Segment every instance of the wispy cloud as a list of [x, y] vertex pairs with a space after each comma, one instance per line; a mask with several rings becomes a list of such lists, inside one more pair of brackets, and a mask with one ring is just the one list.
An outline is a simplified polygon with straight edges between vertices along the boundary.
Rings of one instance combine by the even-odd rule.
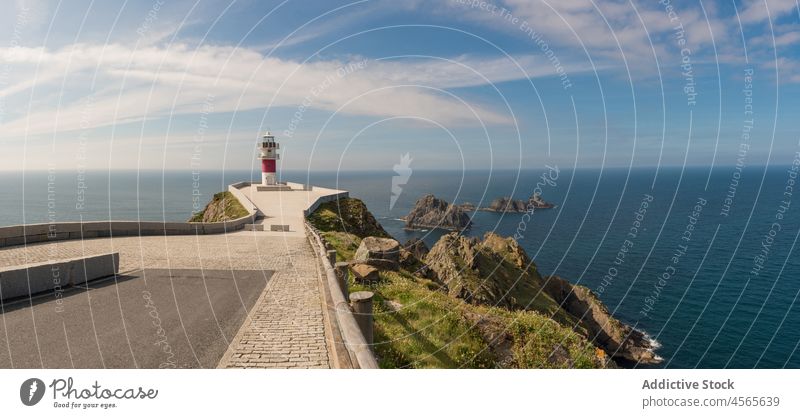
[[[12, 81], [1, 94], [12, 98], [16, 96], [30, 105], [30, 111], [23, 106], [16, 118], [8, 118], [0, 136], [7, 137], [106, 126], [115, 123], [199, 112], [203, 99], [214, 96], [215, 112], [229, 112], [277, 106], [296, 107], [313, 95], [312, 107], [352, 115], [424, 117], [444, 123], [477, 123], [473, 110], [484, 124], [510, 124], [509, 116], [477, 103], [465, 104], [439, 90], [548, 75], [547, 66], [537, 65], [540, 60], [529, 56], [519, 57], [517, 65], [505, 58], [484, 59], [459, 57], [452, 60], [413, 58], [388, 61], [338, 60], [304, 62], [268, 57], [253, 49], [206, 45], [195, 48], [186, 45], [133, 47], [120, 44], [101, 45], [76, 44], [62, 49], [22, 48], [0, 50], [0, 56], [14, 67]], [[91, 126], [87, 126], [80, 116], [85, 109], [80, 100], [91, 95], [94, 103]], [[343, 67], [358, 74], [343, 75]], [[52, 93], [56, 93], [59, 101], [52, 102]], [[352, 64], [363, 61], [360, 69]]]
[[712, 7], [707, 7], [705, 15], [700, 7], [671, 7], [672, 15], [659, 2], [590, 0], [542, 0], [538, 1], [520, 0], [507, 0], [490, 3], [493, 7], [486, 9], [471, 7], [471, 3], [460, 0], [447, 1], [448, 8], [471, 20], [488, 24], [495, 28], [516, 33], [520, 36], [528, 36], [526, 29], [531, 28], [554, 46], [558, 54], [584, 56], [588, 54], [595, 60], [609, 59], [619, 66], [623, 57], [631, 65], [651, 63], [654, 53], [660, 58], [675, 45], [663, 40], [674, 34], [676, 25], [682, 24], [686, 29], [686, 36], [695, 48], [709, 45], [713, 35], [718, 36], [724, 33], [725, 24], [716, 17]]
[[[619, 69], [631, 68], [630, 77], [653, 77], [660, 71], [667, 77], [680, 68], [682, 48], [688, 48], [694, 63], [743, 63], [746, 57], [740, 41], [742, 36], [736, 15], [732, 12], [724, 16], [714, 2], [702, 2], [619, 0], [500, 0], [478, 3], [462, 0], [451, 0], [445, 3], [433, 2], [431, 7], [442, 9], [464, 20], [481, 24], [485, 27], [523, 37], [530, 37], [529, 29], [535, 32], [536, 36], [548, 43], [559, 57], [579, 64], [584, 60]], [[771, 28], [775, 31], [774, 44], [777, 48], [790, 47], [800, 42], [795, 23], [788, 23], [785, 18], [792, 14], [800, 17], [797, 0], [746, 0], [743, 5], [737, 5], [748, 43], [750, 59], [775, 65], [774, 59], [772, 31], [757, 28], [771, 18]], [[794, 66], [785, 64], [785, 58], [781, 66], [789, 73], [780, 80], [794, 82], [800, 78]], [[679, 45], [678, 38], [686, 43]]]
[[800, 18], [800, 13], [797, 0], [747, 0], [745, 4], [744, 8], [740, 15], [743, 22], [749, 23], [762, 22], [770, 18], [776, 19], [791, 13], [797, 13]]

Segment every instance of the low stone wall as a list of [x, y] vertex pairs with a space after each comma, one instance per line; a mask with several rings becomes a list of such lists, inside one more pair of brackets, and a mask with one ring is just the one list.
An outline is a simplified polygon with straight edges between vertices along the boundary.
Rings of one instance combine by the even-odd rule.
[[254, 203], [250, 199], [246, 194], [241, 191], [242, 188], [250, 186], [251, 182], [238, 182], [228, 186], [228, 191], [236, 197], [239, 201], [242, 206], [247, 210], [249, 215], [254, 215], [258, 213], [258, 209]]
[[98, 255], [18, 266], [0, 268], [0, 300], [4, 300], [28, 296], [39, 293], [70, 286], [81, 285], [93, 280], [111, 276], [117, 273], [119, 269], [119, 252]]
[[349, 192], [345, 191], [340, 191], [332, 189], [328, 189], [319, 187], [314, 187], [314, 191], [329, 191], [334, 194], [326, 195], [319, 198], [306, 209], [303, 213], [304, 217], [307, 217], [315, 211], [321, 204], [349, 197]]
[[125, 236], [182, 235], [195, 235], [218, 234], [243, 229], [246, 224], [253, 224], [258, 212], [255, 206], [239, 188], [248, 183], [237, 183], [229, 186], [229, 190], [240, 202], [244, 208], [248, 211], [248, 215], [231, 221], [206, 223], [143, 221], [100, 221], [78, 222], [64, 222], [41, 224], [34, 224], [0, 227], [0, 247], [4, 247], [62, 240], [84, 239], [104, 237]]
[[315, 190], [313, 186], [308, 184], [304, 184], [293, 182], [286, 182], [286, 185], [293, 189], [293, 190], [306, 191], [310, 191]]

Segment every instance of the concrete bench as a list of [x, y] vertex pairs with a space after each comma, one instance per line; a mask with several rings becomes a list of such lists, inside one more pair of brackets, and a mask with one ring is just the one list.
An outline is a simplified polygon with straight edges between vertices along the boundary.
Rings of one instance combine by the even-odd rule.
[[70, 259], [66, 259], [25, 265], [0, 268], [0, 300], [4, 300], [31, 295], [56, 289], [85, 284], [90, 281], [115, 275], [119, 268], [119, 253], [104, 254]]
[[249, 231], [264, 231], [264, 225], [262, 224], [245, 224], [244, 226], [244, 230]]

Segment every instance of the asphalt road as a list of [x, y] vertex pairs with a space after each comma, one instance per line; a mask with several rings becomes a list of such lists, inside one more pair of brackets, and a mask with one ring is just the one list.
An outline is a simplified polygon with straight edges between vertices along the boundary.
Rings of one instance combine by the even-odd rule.
[[34, 298], [33, 304], [26, 300], [2, 304], [0, 316], [0, 368], [214, 368], [272, 275], [271, 271], [249, 270], [236, 271], [181, 269], [166, 270], [148, 269], [90, 283], [89, 289], [72, 289], [60, 295], [45, 295]]

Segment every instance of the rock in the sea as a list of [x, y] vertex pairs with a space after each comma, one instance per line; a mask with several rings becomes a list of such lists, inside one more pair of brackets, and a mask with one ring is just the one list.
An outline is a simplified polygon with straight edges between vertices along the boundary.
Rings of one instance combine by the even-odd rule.
[[423, 228], [438, 228], [454, 230], [463, 230], [468, 229], [471, 225], [470, 217], [459, 207], [451, 204], [428, 193], [416, 202], [415, 206], [403, 220], [406, 222], [406, 228], [412, 229]]
[[529, 202], [533, 207], [538, 209], [543, 208], [553, 208], [555, 205], [549, 202], [544, 201], [541, 197], [540, 194], [535, 193], [529, 198]]
[[525, 212], [527, 209], [527, 203], [522, 200], [515, 200], [509, 197], [502, 197], [493, 200], [488, 207], [482, 209], [487, 211], [502, 212], [514, 212], [512, 213]]
[[658, 364], [661, 360], [654, 352], [653, 342], [640, 331], [635, 329], [611, 316], [606, 307], [592, 291], [584, 286], [573, 284], [559, 276], [551, 276], [546, 279], [544, 290], [550, 295], [569, 313], [579, 319], [588, 332], [588, 338], [615, 358], [646, 364]]
[[527, 200], [516, 200], [509, 197], [501, 197], [493, 200], [488, 206], [480, 210], [505, 213], [522, 213], [534, 209], [540, 209], [553, 208], [554, 204], [544, 201], [539, 194], [534, 194]]
[[369, 236], [363, 239], [355, 253], [353, 260], [373, 265], [380, 268], [395, 270], [399, 267], [401, 249], [399, 242], [393, 239]]
[[476, 205], [470, 202], [464, 202], [466, 203], [459, 204], [458, 207], [462, 209], [460, 210], [467, 211], [472, 211], [476, 210]]
[[349, 267], [354, 276], [356, 281], [360, 283], [368, 283], [377, 282], [379, 279], [379, 270], [371, 265], [363, 263], [352, 263]]

